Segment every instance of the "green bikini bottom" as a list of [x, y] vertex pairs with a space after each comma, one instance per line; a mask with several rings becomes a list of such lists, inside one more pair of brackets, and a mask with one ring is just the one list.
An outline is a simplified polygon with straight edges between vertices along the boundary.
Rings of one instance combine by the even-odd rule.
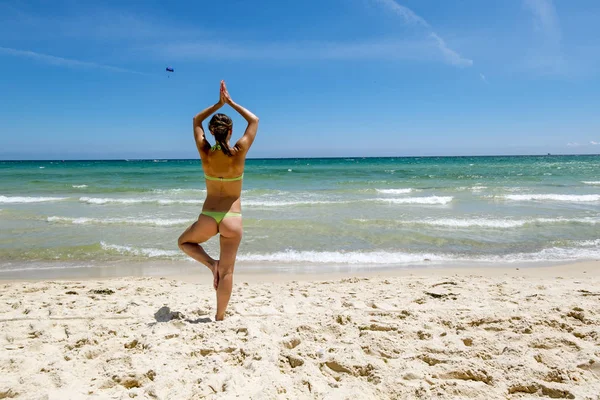
[[201, 215], [205, 215], [213, 218], [217, 223], [218, 225], [224, 218], [231, 217], [241, 217], [242, 215], [241, 213], [237, 212], [229, 212], [207, 211], [203, 211], [202, 210]]

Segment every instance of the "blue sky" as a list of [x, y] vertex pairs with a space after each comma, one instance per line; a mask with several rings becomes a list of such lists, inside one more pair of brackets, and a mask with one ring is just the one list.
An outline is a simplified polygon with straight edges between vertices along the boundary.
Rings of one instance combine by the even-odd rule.
[[[261, 117], [261, 127], [249, 157], [367, 156], [583, 153], [600, 153], [600, 2], [593, 0], [524, 0], [482, 1], [396, 0], [245, 1], [209, 2], [187, 1], [2, 1], [0, 6], [0, 159], [126, 158], [197, 158], [190, 125], [194, 114], [218, 100], [219, 80], [226, 79], [232, 98]], [[222, 111], [234, 117], [234, 138], [243, 132], [244, 122], [227, 106]], [[176, 71], [168, 78], [164, 67], [172, 66]]]

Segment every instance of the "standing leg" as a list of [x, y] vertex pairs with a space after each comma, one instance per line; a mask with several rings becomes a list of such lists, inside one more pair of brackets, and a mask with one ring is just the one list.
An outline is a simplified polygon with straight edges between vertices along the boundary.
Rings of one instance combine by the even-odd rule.
[[215, 319], [219, 321], [224, 319], [225, 314], [230, 298], [232, 290], [234, 266], [237, 253], [242, 237], [243, 226], [241, 217], [225, 217], [220, 224], [220, 259], [218, 265], [217, 310]]

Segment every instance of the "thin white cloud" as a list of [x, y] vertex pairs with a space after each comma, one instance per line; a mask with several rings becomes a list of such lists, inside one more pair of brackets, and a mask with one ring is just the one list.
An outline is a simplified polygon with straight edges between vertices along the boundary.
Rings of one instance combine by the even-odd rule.
[[429, 23], [408, 8], [399, 4], [393, 0], [374, 0], [374, 1], [383, 5], [388, 8], [395, 13], [402, 17], [406, 23], [410, 24], [414, 24], [421, 25], [425, 27], [430, 28]]
[[535, 29], [543, 34], [547, 38], [552, 41], [556, 42], [560, 41], [561, 35], [557, 13], [552, 0], [523, 0], [526, 7], [530, 10], [533, 15]]
[[480, 75], [480, 78], [483, 82], [488, 83], [486, 76], [482, 73], [478, 74]]
[[57, 66], [72, 68], [80, 68], [101, 69], [114, 72], [144, 75], [149, 75], [144, 73], [123, 68], [91, 62], [72, 59], [55, 56], [26, 50], [13, 49], [13, 48], [0, 47], [0, 55], [4, 54], [5, 55], [30, 58], [38, 61]]
[[571, 142], [567, 143], [567, 146], [570, 147], [576, 147], [580, 146], [580, 144], [576, 142]]
[[452, 64], [457, 66], [464, 67], [469, 67], [473, 65], [473, 61], [469, 59], [464, 58], [456, 52], [447, 46], [444, 40], [439, 36], [433, 32], [429, 35], [435, 40], [439, 49], [442, 53], [447, 61]]
[[600, 145], [600, 142], [592, 141], [590, 141], [590, 144], [593, 145]]
[[443, 38], [433, 31], [431, 25], [424, 19], [405, 6], [401, 5], [394, 0], [371, 0], [382, 5], [402, 18], [406, 24], [419, 25], [429, 30], [429, 37], [436, 43], [437, 47], [447, 62], [458, 67], [469, 67], [473, 65], [473, 60], [462, 57], [462, 56], [448, 46]]

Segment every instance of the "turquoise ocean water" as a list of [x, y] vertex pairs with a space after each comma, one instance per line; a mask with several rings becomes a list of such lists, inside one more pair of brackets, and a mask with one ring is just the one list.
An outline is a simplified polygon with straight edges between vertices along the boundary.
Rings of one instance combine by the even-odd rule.
[[[494, 265], [505, 262], [531, 265], [600, 258], [600, 156], [524, 156], [520, 157], [438, 157], [303, 159], [256, 159], [247, 161], [242, 199], [245, 235], [240, 247], [237, 268], [291, 271], [401, 267], [429, 265]], [[199, 160], [127, 160], [115, 161], [0, 161], [0, 278], [15, 276], [37, 278], [46, 271], [97, 270], [149, 265], [191, 270], [198, 267], [176, 248], [177, 236], [198, 217], [206, 192]], [[208, 252], [217, 256], [218, 239], [207, 243]]]

